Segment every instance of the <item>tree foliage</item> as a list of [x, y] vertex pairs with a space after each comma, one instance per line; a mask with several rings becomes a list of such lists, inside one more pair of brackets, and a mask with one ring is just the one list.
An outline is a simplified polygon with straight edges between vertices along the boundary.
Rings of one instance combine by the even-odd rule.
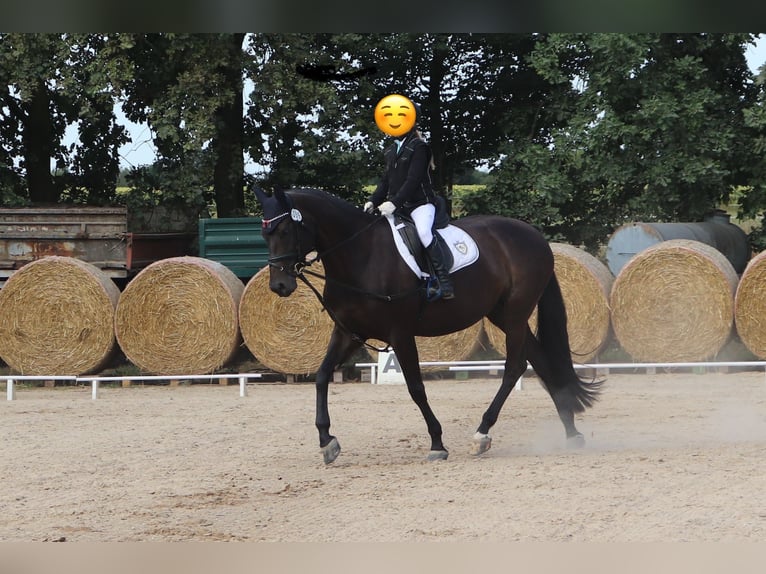
[[[80, 34], [59, 35], [47, 34], [1, 34], [0, 39], [0, 75], [7, 80], [0, 84], [0, 151], [3, 167], [0, 175], [3, 197], [10, 203], [54, 203], [65, 200], [98, 204], [110, 201], [114, 193], [114, 181], [119, 170], [118, 147], [127, 140], [123, 127], [116, 124], [111, 95], [94, 61], [103, 44], [103, 36]], [[79, 130], [80, 144], [63, 144], [65, 130], [71, 126]]]
[[153, 141], [158, 153], [158, 165], [153, 169], [138, 167], [128, 176], [135, 189], [132, 200], [154, 202], [159, 194], [164, 202], [189, 205], [193, 209], [201, 209], [211, 202], [215, 202], [220, 216], [244, 215], [243, 172], [243, 82], [242, 78], [244, 34], [156, 34], [114, 35], [107, 61], [122, 63], [113, 67], [112, 83], [123, 98], [123, 111], [132, 122], [148, 124], [154, 135]]
[[[318, 186], [360, 203], [382, 169], [383, 134], [375, 127], [372, 110], [384, 95], [400, 92], [422, 105], [419, 123], [434, 150], [436, 190], [451, 199], [452, 186], [485, 165], [487, 188], [461, 196], [461, 213], [499, 213], [527, 220], [540, 227], [549, 238], [595, 247], [618, 225], [629, 220], [695, 220], [734, 196], [743, 217], [758, 218], [766, 207], [766, 120], [763, 71], [756, 77], [747, 69], [744, 54], [753, 34], [466, 34], [400, 33], [116, 34], [0, 34], [0, 120], [0, 201], [3, 205], [65, 201], [99, 204], [117, 201], [118, 149], [127, 137], [114, 118], [117, 104], [131, 121], [148, 124], [158, 158], [153, 166], [135, 166], [126, 177], [132, 186], [130, 202], [183, 204], [193, 211], [214, 204], [219, 216], [242, 215], [255, 209], [244, 185], [255, 176], [264, 187]], [[262, 167], [256, 175], [245, 177], [245, 158]], [[65, 146], [65, 132], [77, 129], [78, 143]], [[757, 228], [752, 237], [756, 246], [765, 232]]]
[[546, 114], [564, 118], [545, 138], [510, 139], [505, 146], [506, 155], [488, 192], [489, 200], [482, 208], [508, 214], [519, 214], [541, 226], [549, 236], [595, 247], [615, 226], [632, 219], [696, 221], [728, 199], [735, 187], [752, 184], [754, 155], [746, 120], [759, 95], [744, 61], [744, 47], [749, 35], [711, 34], [556, 34], [543, 38], [530, 58], [537, 71], [564, 87], [549, 100]]
[[316, 59], [327, 47], [324, 35], [304, 34], [261, 34], [253, 37], [249, 47], [253, 57], [246, 71], [254, 87], [249, 99], [246, 128], [249, 155], [258, 165], [269, 166], [269, 171], [260, 178], [266, 187], [317, 186], [351, 197], [360, 190], [362, 181], [369, 177], [367, 162], [369, 158], [366, 138], [353, 130], [348, 116], [353, 114], [352, 105], [339, 99], [330, 80], [312, 74], [332, 60]]

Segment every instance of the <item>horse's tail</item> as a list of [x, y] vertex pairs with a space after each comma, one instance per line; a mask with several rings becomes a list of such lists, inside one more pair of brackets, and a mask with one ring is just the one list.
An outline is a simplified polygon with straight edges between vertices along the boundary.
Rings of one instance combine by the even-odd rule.
[[553, 274], [538, 303], [538, 319], [537, 336], [543, 357], [537, 357], [531, 352], [528, 359], [550, 392], [566, 402], [573, 412], [581, 412], [592, 405], [598, 398], [603, 381], [599, 380], [585, 381], [578, 376], [573, 365], [570, 348], [565, 304], [556, 275]]

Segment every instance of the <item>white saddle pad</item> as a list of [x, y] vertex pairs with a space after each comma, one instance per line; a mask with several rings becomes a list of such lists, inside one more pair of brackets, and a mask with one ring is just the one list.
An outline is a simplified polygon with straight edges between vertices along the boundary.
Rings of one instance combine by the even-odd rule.
[[[451, 224], [444, 228], [436, 231], [445, 240], [453, 256], [453, 266], [449, 269], [451, 273], [471, 264], [479, 258], [478, 244], [463, 230]], [[414, 273], [419, 277], [428, 277], [429, 273], [425, 270], [420, 269], [415, 259], [402, 238], [393, 216], [385, 216], [391, 228], [397, 249], [400, 255]]]

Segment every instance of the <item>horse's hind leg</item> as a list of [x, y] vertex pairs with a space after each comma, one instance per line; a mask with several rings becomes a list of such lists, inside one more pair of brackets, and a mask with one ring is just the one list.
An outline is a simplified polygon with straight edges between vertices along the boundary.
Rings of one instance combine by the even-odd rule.
[[568, 379], [562, 375], [554, 373], [546, 360], [544, 352], [537, 339], [530, 335], [527, 347], [527, 356], [542, 384], [550, 394], [560, 419], [564, 425], [568, 446], [578, 448], [585, 445], [585, 440], [583, 436], [575, 426], [575, 412], [577, 408], [577, 400], [573, 393], [574, 384], [567, 384]]
[[576, 372], [572, 360], [567, 328], [567, 318], [565, 305], [558, 281], [554, 273], [540, 298], [538, 304], [538, 321], [537, 336], [528, 344], [527, 357], [551, 396], [566, 431], [569, 446], [582, 447], [585, 442], [584, 437], [576, 428], [574, 422], [575, 414], [582, 412], [598, 399], [603, 381], [584, 382]]
[[483, 415], [481, 422], [474, 436], [471, 454], [479, 455], [489, 450], [491, 446], [491, 438], [488, 432], [497, 421], [501, 410], [517, 381], [526, 369], [525, 338], [527, 326], [525, 321], [522, 325], [516, 325], [512, 327], [506, 327], [506, 360], [501, 385], [490, 405]]
[[330, 464], [336, 459], [340, 452], [340, 446], [336, 438], [330, 434], [330, 419], [328, 405], [328, 398], [329, 382], [336, 366], [344, 360], [355, 350], [360, 347], [361, 343], [355, 340], [347, 333], [335, 327], [332, 334], [326, 355], [317, 371], [315, 384], [316, 388], [316, 424], [319, 434], [319, 443], [325, 464]]
[[428, 460], [446, 460], [449, 454], [442, 442], [442, 427], [429, 405], [425, 387], [420, 369], [417, 348], [413, 337], [408, 337], [404, 340], [392, 341], [392, 344], [407, 384], [408, 391], [411, 397], [420, 410], [425, 420], [431, 440], [431, 447], [428, 456]]

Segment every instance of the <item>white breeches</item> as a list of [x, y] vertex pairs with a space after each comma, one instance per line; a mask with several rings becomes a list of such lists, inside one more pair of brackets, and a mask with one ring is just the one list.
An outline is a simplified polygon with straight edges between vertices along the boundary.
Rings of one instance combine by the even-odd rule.
[[418, 207], [411, 212], [411, 216], [415, 224], [420, 240], [424, 247], [428, 247], [431, 243], [433, 239], [432, 229], [435, 215], [435, 205], [428, 203]]

